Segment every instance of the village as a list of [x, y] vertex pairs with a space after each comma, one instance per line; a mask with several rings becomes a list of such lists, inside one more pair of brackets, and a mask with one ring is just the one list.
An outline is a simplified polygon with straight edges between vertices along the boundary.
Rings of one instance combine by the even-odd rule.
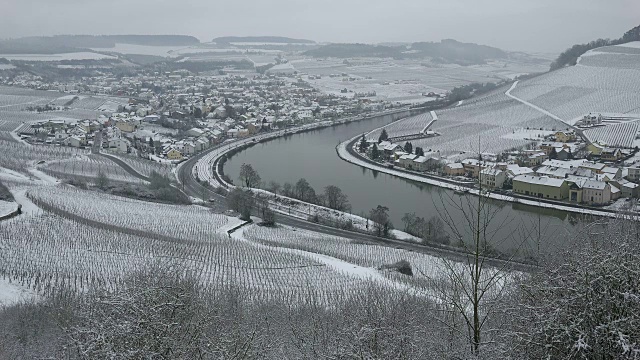
[[199, 76], [183, 70], [167, 73], [117, 78], [110, 75], [93, 78], [85, 78], [75, 83], [47, 83], [38, 78], [26, 75], [13, 80], [12, 85], [63, 92], [68, 95], [67, 110], [87, 98], [102, 99], [102, 105], [96, 107], [93, 118], [78, 120], [61, 117], [59, 112], [49, 120], [26, 123], [15, 131], [22, 140], [35, 144], [67, 146], [80, 148], [97, 147], [116, 153], [131, 153], [154, 161], [176, 163], [225, 141], [251, 136], [258, 133], [287, 128], [320, 121], [335, 120], [388, 109], [398, 105], [357, 97], [352, 98], [322, 93], [311, 87], [298, 74], [238, 74], [210, 76]]
[[[391, 142], [384, 130], [379, 139], [367, 139], [363, 136], [354, 146], [354, 150], [372, 160], [397, 169], [460, 184], [460, 192], [470, 185], [489, 191], [517, 197], [543, 199], [549, 202], [562, 202], [592, 206], [613, 206], [618, 200], [626, 202], [640, 197], [640, 164], [635, 159], [638, 149], [613, 148], [597, 142], [591, 143], [585, 141], [573, 130], [555, 132], [529, 148], [500, 154], [474, 154], [465, 159], [452, 161], [436, 152], [430, 152], [418, 147], [414, 148], [412, 143], [408, 141], [403, 144]], [[595, 116], [585, 115], [584, 124]]]

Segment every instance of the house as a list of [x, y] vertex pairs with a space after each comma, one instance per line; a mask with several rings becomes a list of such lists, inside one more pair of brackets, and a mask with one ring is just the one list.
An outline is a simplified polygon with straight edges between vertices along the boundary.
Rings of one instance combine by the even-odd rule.
[[506, 181], [506, 172], [496, 167], [492, 168], [486, 168], [480, 171], [480, 182], [484, 188], [497, 189], [501, 189]]
[[583, 203], [594, 205], [601, 205], [608, 204], [612, 200], [612, 196], [611, 185], [607, 183], [602, 181], [592, 180], [586, 180], [582, 186], [583, 191], [582, 196]]
[[592, 155], [599, 156], [601, 155], [601, 153], [605, 147], [605, 146], [596, 142], [588, 144], [587, 147], [587, 149]]
[[525, 158], [524, 163], [525, 167], [534, 167], [540, 165], [548, 158], [546, 154], [543, 152], [538, 152], [530, 154]]
[[562, 148], [556, 149], [556, 158], [559, 160], [568, 160], [572, 158], [572, 153], [570, 148], [566, 148], [564, 147]]
[[634, 164], [636, 165], [627, 168], [628, 173], [627, 178], [629, 180], [635, 182], [640, 182], [640, 164]]
[[485, 168], [494, 164], [492, 163], [486, 163], [476, 159], [466, 159], [462, 161], [463, 165], [466, 173], [470, 174], [470, 176], [474, 178], [478, 178], [480, 171]]
[[191, 128], [185, 133], [189, 136], [197, 137], [201, 136], [205, 134], [205, 130], [198, 128]]
[[621, 184], [620, 189], [621, 189], [621, 193], [623, 197], [632, 198], [638, 198], [640, 195], [640, 185], [635, 183], [627, 182], [625, 183]]
[[620, 149], [614, 148], [603, 148], [600, 157], [602, 161], [607, 161], [616, 162], [622, 159], [623, 155]]
[[616, 179], [620, 179], [622, 175], [622, 171], [620, 168], [612, 167], [605, 167], [601, 170], [603, 174], [608, 176], [611, 180]]
[[448, 176], [463, 176], [465, 173], [465, 169], [463, 164], [461, 163], [450, 163], [445, 165], [444, 170], [444, 174]]
[[576, 140], [576, 135], [574, 131], [559, 131], [554, 134], [554, 136], [556, 141], [564, 143], [577, 141]]
[[112, 138], [108, 140], [108, 147], [117, 150], [115, 151], [126, 153], [128, 150], [128, 143], [125, 139], [119, 138]]
[[115, 125], [120, 131], [124, 132], [131, 133], [137, 130], [138, 126], [132, 121], [124, 120], [117, 120]]
[[425, 171], [429, 168], [428, 161], [430, 159], [424, 156], [417, 156], [413, 161], [412, 166], [414, 170], [419, 171]]
[[578, 166], [580, 167], [578, 168], [590, 170], [597, 174], [602, 174], [603, 170], [606, 166], [605, 164], [592, 162], [587, 161]]
[[597, 114], [597, 115], [593, 114], [589, 114], [584, 116], [580, 121], [580, 125], [585, 126], [590, 126], [603, 124], [602, 123], [603, 118], [601, 114]]
[[411, 170], [415, 169], [413, 167], [413, 160], [419, 157], [417, 156], [419, 155], [411, 154], [404, 154], [406, 155], [402, 155], [399, 159], [399, 165], [407, 169]]
[[181, 152], [173, 148], [172, 148], [168, 151], [167, 151], [165, 155], [166, 155], [167, 159], [172, 160], [182, 160], [183, 158], [183, 156]]
[[86, 145], [86, 141], [85, 139], [78, 136], [71, 136], [65, 139], [65, 145], [75, 147], [79, 147], [84, 146]]
[[526, 175], [522, 175], [514, 178], [513, 181], [513, 191], [518, 194], [523, 195], [549, 199], [562, 200], [569, 197], [569, 186], [564, 179], [556, 179], [544, 176]]

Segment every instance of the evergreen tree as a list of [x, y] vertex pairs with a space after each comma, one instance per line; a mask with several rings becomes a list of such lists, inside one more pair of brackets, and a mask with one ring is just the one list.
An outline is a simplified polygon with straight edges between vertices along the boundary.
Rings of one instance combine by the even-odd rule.
[[367, 144], [364, 133], [359, 144], [359, 150], [360, 152], [364, 152], [367, 148]]
[[378, 149], [377, 144], [373, 144], [373, 147], [371, 153], [371, 158], [374, 159], [378, 159], [380, 154]]
[[387, 129], [383, 129], [378, 139], [378, 143], [388, 140], [388, 134], [386, 130]]
[[404, 151], [410, 154], [413, 153], [413, 146], [410, 142], [406, 142], [404, 146]]

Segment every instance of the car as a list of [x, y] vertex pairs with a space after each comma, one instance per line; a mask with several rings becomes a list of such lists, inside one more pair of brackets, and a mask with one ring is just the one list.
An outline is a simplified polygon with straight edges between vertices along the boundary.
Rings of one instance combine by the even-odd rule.
[[210, 203], [214, 203], [217, 201], [213, 198], [209, 198], [208, 201]]

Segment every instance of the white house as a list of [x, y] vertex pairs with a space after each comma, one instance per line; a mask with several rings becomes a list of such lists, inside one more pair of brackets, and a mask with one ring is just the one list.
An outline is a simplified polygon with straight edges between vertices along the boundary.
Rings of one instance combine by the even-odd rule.
[[582, 186], [583, 190], [582, 198], [584, 203], [595, 205], [601, 205], [609, 203], [612, 199], [611, 185], [602, 181], [592, 180], [586, 180]]
[[506, 180], [506, 172], [498, 168], [486, 168], [480, 171], [480, 179], [481, 183], [484, 188], [498, 189], [502, 188]]

